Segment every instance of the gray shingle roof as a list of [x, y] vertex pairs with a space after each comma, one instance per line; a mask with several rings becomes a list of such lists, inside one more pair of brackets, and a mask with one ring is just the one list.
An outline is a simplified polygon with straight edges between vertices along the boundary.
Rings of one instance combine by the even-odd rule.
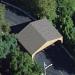
[[42, 35], [40, 36], [43, 36], [47, 41], [52, 40], [56, 38], [61, 37], [61, 35], [58, 31], [58, 29], [57, 31], [51, 22], [50, 22], [46, 19], [41, 19], [43, 20], [39, 20], [31, 23], [31, 24], [34, 28], [35, 29]]
[[46, 19], [41, 19], [43, 20], [39, 20], [32, 22], [21, 31], [17, 36], [17, 38], [21, 44], [25, 47], [30, 54], [33, 55], [33, 54], [38, 52], [50, 45], [57, 41], [58, 40], [64, 41], [63, 40], [63, 38], [61, 34], [54, 28], [53, 24]]

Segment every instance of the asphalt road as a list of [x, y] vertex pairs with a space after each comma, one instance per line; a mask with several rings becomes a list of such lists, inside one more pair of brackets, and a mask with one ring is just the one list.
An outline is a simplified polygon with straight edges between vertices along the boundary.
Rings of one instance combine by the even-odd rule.
[[6, 5], [6, 12], [5, 15], [6, 13], [5, 17], [11, 28], [11, 32], [14, 33], [18, 33], [26, 26], [31, 22], [34, 20], [30, 18], [32, 17], [28, 17], [30, 16], [21, 11], [17, 9]]
[[8, 22], [10, 22], [11, 27], [12, 26], [17, 25], [24, 23], [30, 22], [31, 20], [29, 17], [22, 12], [16, 9], [11, 7], [7, 7], [6, 14], [6, 16], [5, 16]]
[[45, 61], [47, 65], [52, 64], [54, 65], [50, 67], [47, 69], [47, 75], [75, 75], [75, 63], [74, 62], [65, 51], [62, 47], [62, 45], [54, 45], [56, 46], [52, 46], [47, 48], [43, 51], [37, 54], [35, 58], [36, 58], [36, 62], [37, 60], [39, 64], [40, 61], [40, 66], [41, 64], [43, 68], [44, 63]]

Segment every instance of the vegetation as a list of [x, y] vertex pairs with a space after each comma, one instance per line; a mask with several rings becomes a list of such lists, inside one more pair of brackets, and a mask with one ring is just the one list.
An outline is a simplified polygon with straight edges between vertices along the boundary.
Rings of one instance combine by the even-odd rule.
[[[75, 17], [74, 19], [75, 15], [75, 0], [16, 0], [17, 5], [21, 6], [21, 7], [34, 15], [37, 19], [41, 19], [41, 18], [45, 17], [51, 21], [52, 21], [54, 25], [61, 33], [64, 37], [64, 44], [72, 54], [73, 55], [75, 56]], [[5, 18], [5, 6], [2, 4], [0, 4], [0, 69], [1, 69], [3, 70], [3, 73], [2, 71], [0, 70], [0, 74], [4, 75], [3, 74], [4, 71], [6, 73], [6, 71], [10, 72], [12, 73], [8, 75], [40, 75], [42, 71], [43, 70], [39, 68], [41, 67], [35, 62], [33, 63], [31, 59], [31, 56], [27, 53], [22, 51], [19, 47], [17, 41], [15, 37], [15, 34], [11, 34], [9, 33], [10, 31], [10, 27]], [[5, 62], [9, 64], [7, 66], [10, 66], [6, 68], [6, 70], [4, 68], [5, 66], [2, 66], [1, 61], [2, 63]]]
[[2, 32], [7, 33], [11, 30], [10, 29], [8, 22], [6, 22], [5, 15], [5, 6], [2, 4], [0, 4], [0, 34]]
[[[56, 1], [54, 0], [30, 0], [32, 1], [28, 0], [16, 0], [16, 3], [20, 5], [21, 5], [21, 7], [28, 11], [30, 11], [30, 13], [32, 13], [35, 17], [40, 18], [46, 17], [51, 20], [54, 20], [56, 16]], [[27, 4], [28, 3], [30, 4]]]
[[[61, 33], [64, 37], [64, 44], [72, 54], [73, 55], [75, 56], [75, 21], [74, 23], [75, 19], [74, 17], [75, 15], [75, 0], [30, 0], [32, 1], [28, 0], [16, 0], [16, 3], [26, 10], [33, 14], [37, 19], [41, 19], [41, 18], [45, 17], [51, 21], [52, 21], [54, 25]], [[0, 4], [0, 69], [2, 69], [3, 71], [0, 70], [0, 74], [4, 75], [8, 74], [9, 75], [40, 75], [42, 71], [42, 70], [39, 65], [35, 62], [33, 63], [31, 59], [31, 57], [28, 53], [24, 52], [20, 49], [16, 39], [15, 36], [15, 34], [11, 34], [9, 33], [10, 31], [10, 27], [5, 18], [5, 6], [2, 4]], [[5, 65], [4, 67], [3, 62], [6, 62], [8, 67], [5, 68]], [[29, 2], [29, 6], [28, 4]], [[2, 61], [2, 65], [1, 63]]]
[[2, 4], [0, 4], [0, 24], [5, 21], [5, 17], [4, 19], [5, 13], [5, 6]]
[[27, 53], [20, 52], [18, 48], [16, 52], [15, 50], [15, 53], [12, 53], [10, 66], [11, 68], [10, 67], [12, 74], [13, 75], [40, 75], [42, 71], [39, 66], [38, 64], [34, 63], [32, 63], [32, 61], [31, 56]]
[[12, 40], [14, 38], [10, 35], [8, 35], [9, 31], [9, 29], [10, 29], [8, 24], [7, 23], [5, 19], [5, 6], [2, 4], [0, 4], [0, 58], [5, 58], [6, 56], [10, 51], [12, 43], [14, 44]]
[[[57, 12], [56, 12], [58, 16], [57, 16], [56, 20], [56, 24], [55, 22], [56, 26], [63, 35], [64, 37], [64, 41], [65, 39], [64, 44], [66, 45], [70, 52], [72, 52], [72, 55], [74, 53], [75, 55], [74, 51], [75, 47], [74, 48], [75, 42], [75, 37], [74, 39], [75, 35], [75, 31], [74, 33], [75, 29], [75, 26], [72, 19], [72, 15], [74, 12], [74, 5], [72, 5], [72, 1], [70, 0], [56, 0], [57, 2]], [[73, 2], [75, 2], [74, 0]], [[68, 45], [68, 43], [69, 43], [69, 44]]]
[[[48, 19], [50, 19], [50, 20], [54, 20], [56, 16], [56, 12], [55, 12], [56, 11], [56, 3], [55, 0], [38, 0], [36, 1], [34, 0], [37, 6], [36, 7], [34, 6], [36, 8], [36, 11], [37, 11], [37, 16], [38, 16], [38, 18], [43, 18], [43, 17], [47, 17]], [[36, 7], [38, 7], [36, 8]], [[38, 4], [37, 3], [38, 3]], [[38, 9], [37, 9], [38, 8]]]
[[[19, 6], [20, 4], [22, 8], [23, 7], [26, 10], [33, 14], [36, 18], [40, 19], [44, 17], [45, 17], [51, 21], [52, 21], [56, 28], [61, 32], [64, 37], [64, 44], [72, 54], [73, 55], [75, 56], [75, 21], [74, 23], [75, 19], [75, 0], [16, 0], [16, 4], [17, 2]], [[42, 71], [42, 70], [39, 65], [35, 62], [33, 63], [31, 59], [31, 57], [28, 53], [24, 52], [20, 49], [16, 39], [15, 36], [15, 34], [11, 34], [9, 33], [10, 31], [10, 27], [5, 18], [5, 6], [2, 4], [0, 4], [0, 74], [5, 75], [33, 75], [40, 75]], [[7, 63], [8, 68], [7, 66], [6, 69], [4, 65], [3, 65], [3, 61], [6, 66], [5, 62], [6, 63]], [[28, 4], [29, 2], [29, 6]]]
[[13, 34], [10, 34], [6, 35], [2, 35], [0, 39], [0, 60], [3, 60], [1, 59], [6, 60], [8, 61], [5, 61], [10, 63], [8, 64], [10, 68], [6, 68], [9, 70], [8, 73], [10, 71], [12, 75], [40, 75], [42, 71], [43, 70], [39, 68], [41, 67], [35, 62], [33, 64], [31, 56], [27, 53], [22, 52], [18, 46], [17, 40], [16, 39], [14, 35]]
[[10, 51], [14, 50], [16, 48], [17, 44], [15, 37], [14, 37], [11, 35], [1, 35], [0, 38], [0, 58], [6, 58], [6, 56], [9, 52], [10, 54]]

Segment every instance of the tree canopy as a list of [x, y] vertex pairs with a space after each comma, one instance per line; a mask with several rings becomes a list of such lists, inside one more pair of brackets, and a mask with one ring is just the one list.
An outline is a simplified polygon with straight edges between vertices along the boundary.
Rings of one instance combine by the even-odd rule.
[[42, 71], [42, 70], [39, 65], [35, 62], [33, 64], [31, 56], [27, 53], [24, 53], [20, 51], [19, 50], [18, 48], [15, 52], [15, 53], [12, 54], [11, 59], [10, 65], [11, 69], [12, 75], [40, 75]]

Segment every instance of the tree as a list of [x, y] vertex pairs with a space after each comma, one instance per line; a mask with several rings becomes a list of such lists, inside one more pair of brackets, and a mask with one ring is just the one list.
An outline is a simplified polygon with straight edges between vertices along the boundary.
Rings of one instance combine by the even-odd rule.
[[0, 22], [4, 22], [5, 18], [5, 6], [4, 5], [0, 3]]
[[37, 5], [38, 9], [37, 12], [39, 10], [38, 16], [40, 17], [38, 18], [41, 18], [45, 16], [49, 19], [52, 20], [54, 20], [56, 16], [56, 1], [54, 0], [38, 0], [38, 4]]
[[[75, 52], [73, 49], [75, 48], [75, 46], [74, 48], [75, 44], [75, 37], [74, 39], [75, 35], [74, 30], [75, 30], [75, 26], [71, 17], [72, 17], [72, 15], [74, 12], [74, 5], [71, 4], [74, 2], [75, 2], [74, 0], [56, 0], [57, 2], [57, 17], [55, 22], [56, 26], [60, 31], [63, 35], [64, 37], [64, 43], [66, 47], [67, 47], [70, 52], [72, 52], [72, 56]], [[73, 2], [72, 3], [72, 1], [73, 1]]]
[[46, 17], [51, 20], [54, 20], [56, 16], [56, 1], [54, 0], [17, 0], [18, 4], [19, 2], [22, 7], [23, 5], [23, 9], [24, 7], [26, 11], [27, 8], [27, 11], [31, 11], [32, 14], [37, 17], [40, 18]]
[[14, 35], [1, 35], [0, 38], [0, 60], [2, 58], [6, 58], [6, 57], [9, 53], [14, 51], [15, 48], [16, 50], [17, 45], [17, 41]]
[[5, 11], [6, 13], [5, 6], [2, 4], [0, 4], [0, 28], [1, 32], [8, 33], [9, 33], [10, 29], [9, 25], [5, 18]]
[[16, 49], [15, 54], [14, 52], [11, 56], [10, 68], [12, 73], [12, 75], [40, 75], [42, 71], [41, 70], [38, 64], [36, 63], [32, 63], [32, 61], [31, 56], [27, 53], [22, 52], [18, 49], [20, 48]]

